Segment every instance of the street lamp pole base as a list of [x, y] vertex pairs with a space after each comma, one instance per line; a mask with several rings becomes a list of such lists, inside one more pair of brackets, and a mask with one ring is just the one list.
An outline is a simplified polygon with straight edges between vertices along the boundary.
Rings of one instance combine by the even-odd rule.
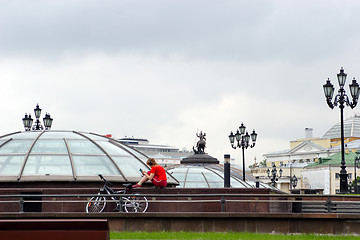
[[339, 174], [340, 180], [340, 194], [345, 194], [349, 193], [347, 178], [348, 180], [348, 173], [341, 173]]

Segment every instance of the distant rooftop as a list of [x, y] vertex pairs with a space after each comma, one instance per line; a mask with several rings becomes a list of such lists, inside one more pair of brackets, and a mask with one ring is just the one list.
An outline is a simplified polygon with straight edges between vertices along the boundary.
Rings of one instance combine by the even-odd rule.
[[[360, 116], [356, 115], [355, 116], [348, 118], [344, 120], [344, 137], [346, 138], [355, 137], [360, 138]], [[339, 122], [332, 127], [324, 134], [323, 138], [328, 139], [341, 138], [341, 134], [340, 130], [341, 126], [341, 123]]]
[[[307, 166], [308, 167], [324, 166], [333, 165], [340, 166], [341, 164], [341, 152], [338, 152], [329, 157], [325, 158], [319, 158], [319, 162], [315, 163], [313, 163]], [[351, 151], [347, 152], [345, 152], [345, 161], [348, 166], [354, 166], [354, 160], [356, 156], [356, 154]]]

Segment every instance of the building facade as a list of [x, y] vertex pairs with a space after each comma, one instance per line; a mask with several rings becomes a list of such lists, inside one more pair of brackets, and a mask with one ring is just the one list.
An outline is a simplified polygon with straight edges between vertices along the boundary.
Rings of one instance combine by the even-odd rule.
[[[286, 192], [294, 191], [294, 189], [303, 190], [321, 190], [325, 194], [336, 194], [339, 188], [339, 181], [338, 174], [340, 171], [340, 162], [335, 161], [329, 161], [329, 159], [336, 159], [341, 150], [340, 145], [341, 141], [340, 134], [340, 123], [337, 123], [326, 132], [321, 139], [312, 137], [312, 128], [305, 128], [305, 138], [290, 141], [290, 149], [264, 154], [266, 165], [260, 165], [254, 166], [251, 170], [252, 175], [260, 177], [263, 182], [272, 183], [267, 174], [267, 169], [270, 169], [274, 163], [278, 170], [282, 168], [282, 175], [276, 183], [276, 187]], [[344, 121], [345, 148], [347, 153], [347, 167], [349, 175], [349, 181], [354, 179], [354, 154], [360, 147], [360, 116], [356, 116], [349, 118]], [[295, 174], [298, 181], [296, 188], [292, 187], [291, 180]], [[323, 161], [327, 161], [326, 165]]]

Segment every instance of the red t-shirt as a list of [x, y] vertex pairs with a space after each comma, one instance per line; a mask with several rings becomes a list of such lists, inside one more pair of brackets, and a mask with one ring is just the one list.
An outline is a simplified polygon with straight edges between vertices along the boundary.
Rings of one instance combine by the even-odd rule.
[[164, 168], [162, 166], [158, 165], [154, 166], [151, 169], [150, 173], [154, 173], [155, 175], [156, 176], [157, 176], [159, 180], [167, 180], [166, 172]]

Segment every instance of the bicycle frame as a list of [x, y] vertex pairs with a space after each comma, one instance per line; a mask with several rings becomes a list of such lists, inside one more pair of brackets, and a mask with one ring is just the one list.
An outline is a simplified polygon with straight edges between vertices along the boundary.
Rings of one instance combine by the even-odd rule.
[[102, 212], [106, 205], [107, 200], [112, 199], [116, 203], [116, 207], [114, 210], [118, 211], [135, 212], [145, 212], [148, 207], [148, 201], [145, 196], [143, 196], [140, 194], [136, 193], [130, 196], [124, 196], [127, 192], [127, 191], [131, 189], [132, 184], [122, 184], [125, 188], [122, 190], [116, 191], [109, 187], [111, 183], [104, 178], [100, 173], [99, 177], [105, 182], [103, 187], [99, 190], [98, 196], [90, 198], [86, 206], [86, 212]]
[[120, 211], [122, 211], [123, 201], [127, 198], [120, 196], [118, 198], [116, 197], [111, 195], [118, 194], [126, 194], [128, 189], [126, 186], [124, 190], [122, 190], [116, 191], [109, 187], [109, 182], [99, 174], [99, 177], [106, 182], [105, 183], [103, 187], [102, 189], [101, 187], [99, 194], [110, 195], [112, 196], [103, 196], [106, 198], [110, 198], [116, 203], [116, 207], [115, 210]]

